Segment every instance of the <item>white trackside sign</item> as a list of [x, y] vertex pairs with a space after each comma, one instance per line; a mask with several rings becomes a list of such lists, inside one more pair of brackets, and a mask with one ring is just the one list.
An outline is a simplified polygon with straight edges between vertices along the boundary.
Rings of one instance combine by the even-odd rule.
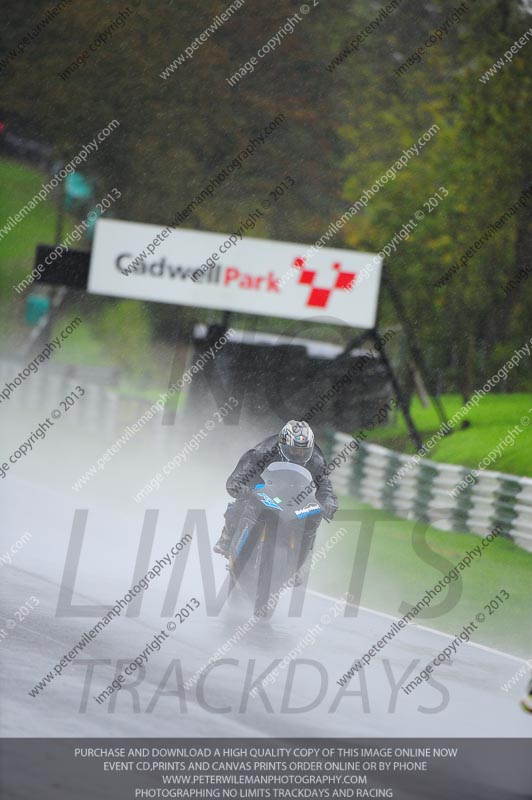
[[308, 319], [369, 329], [375, 325], [381, 272], [381, 259], [378, 255], [341, 249], [310, 247], [304, 244], [245, 237], [241, 233], [225, 234], [159, 227], [152, 225], [104, 219], [97, 222], [91, 258], [88, 289], [92, 293], [128, 298], [294, 319]]

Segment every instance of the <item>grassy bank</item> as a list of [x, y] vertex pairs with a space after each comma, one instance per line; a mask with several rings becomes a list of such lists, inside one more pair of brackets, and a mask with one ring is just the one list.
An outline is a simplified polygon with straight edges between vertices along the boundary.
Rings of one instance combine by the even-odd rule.
[[[470, 410], [464, 418], [471, 425], [463, 430], [457, 427], [451, 435], [442, 439], [430, 453], [429, 458], [436, 461], [463, 465], [476, 468], [483, 457], [499, 444], [516, 425], [520, 427], [521, 433], [515, 430], [514, 444], [507, 447], [502, 445], [499, 456], [489, 469], [532, 478], [532, 460], [529, 455], [532, 450], [532, 426], [526, 423], [532, 421], [532, 395], [525, 393], [509, 394], [491, 394], [482, 398], [478, 406]], [[395, 426], [381, 429], [370, 434], [367, 440], [407, 453], [415, 453], [415, 448], [408, 436], [403, 417], [398, 414]], [[441, 424], [433, 408], [423, 408], [416, 397], [412, 402], [411, 413], [423, 441], [427, 441]], [[462, 398], [455, 393], [441, 396], [447, 420], [463, 406]]]
[[[472, 534], [444, 532], [429, 526], [416, 525], [415, 521], [399, 519], [386, 512], [373, 510], [357, 503], [351, 498], [342, 498], [341, 510], [332, 525], [322, 525], [317, 548], [343, 526], [347, 532], [329, 552], [326, 560], [317, 563], [313, 571], [312, 587], [338, 598], [361, 587], [360, 604], [400, 617], [461, 560], [465, 554], [481, 544], [481, 538]], [[482, 556], [474, 559], [469, 568], [460, 572], [461, 580], [451, 583], [451, 591], [458, 593], [442, 606], [450, 591], [447, 587], [433, 599], [430, 607], [416, 618], [418, 623], [454, 635], [480, 612], [486, 614], [486, 619], [474, 636], [474, 641], [526, 658], [531, 658], [529, 632], [532, 613], [532, 555], [507, 540], [497, 539], [481, 550]], [[483, 607], [502, 589], [506, 589], [511, 596], [491, 617]], [[361, 521], [365, 522], [370, 533], [363, 533], [364, 541], [370, 541], [366, 568], [360, 549]], [[375, 618], [375, 639], [388, 629], [387, 620]], [[426, 545], [419, 544], [420, 530], [426, 538]], [[356, 578], [350, 588], [353, 570]], [[351, 520], [342, 517], [351, 516]]]

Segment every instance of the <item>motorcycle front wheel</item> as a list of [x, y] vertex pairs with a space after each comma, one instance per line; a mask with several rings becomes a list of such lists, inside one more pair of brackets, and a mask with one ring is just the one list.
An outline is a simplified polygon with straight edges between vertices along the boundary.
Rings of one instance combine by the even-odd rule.
[[266, 539], [259, 544], [261, 549], [260, 558], [259, 571], [254, 609], [254, 615], [262, 619], [269, 620], [273, 615], [279, 598], [277, 592], [272, 591], [272, 575], [274, 560], [274, 555], [275, 541]]

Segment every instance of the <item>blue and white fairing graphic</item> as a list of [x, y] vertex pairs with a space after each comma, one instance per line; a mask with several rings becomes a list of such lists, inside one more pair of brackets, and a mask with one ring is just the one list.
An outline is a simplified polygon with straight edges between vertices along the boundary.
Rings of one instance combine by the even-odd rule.
[[318, 504], [310, 504], [301, 509], [296, 509], [294, 512], [297, 518], [301, 519], [312, 515], [319, 514], [321, 510], [321, 506]]
[[281, 510], [280, 505], [271, 498], [264, 492], [257, 492], [257, 495], [261, 498], [261, 502], [266, 506], [270, 508], [273, 508], [277, 510]]

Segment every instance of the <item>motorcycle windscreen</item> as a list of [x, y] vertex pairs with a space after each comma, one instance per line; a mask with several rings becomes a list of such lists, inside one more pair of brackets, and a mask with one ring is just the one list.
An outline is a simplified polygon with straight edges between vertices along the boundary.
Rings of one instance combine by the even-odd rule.
[[319, 513], [319, 506], [316, 501], [312, 475], [309, 470], [300, 465], [287, 462], [273, 462], [263, 471], [262, 476], [264, 487], [263, 492], [283, 510], [299, 507], [302, 503], [314, 505]]

